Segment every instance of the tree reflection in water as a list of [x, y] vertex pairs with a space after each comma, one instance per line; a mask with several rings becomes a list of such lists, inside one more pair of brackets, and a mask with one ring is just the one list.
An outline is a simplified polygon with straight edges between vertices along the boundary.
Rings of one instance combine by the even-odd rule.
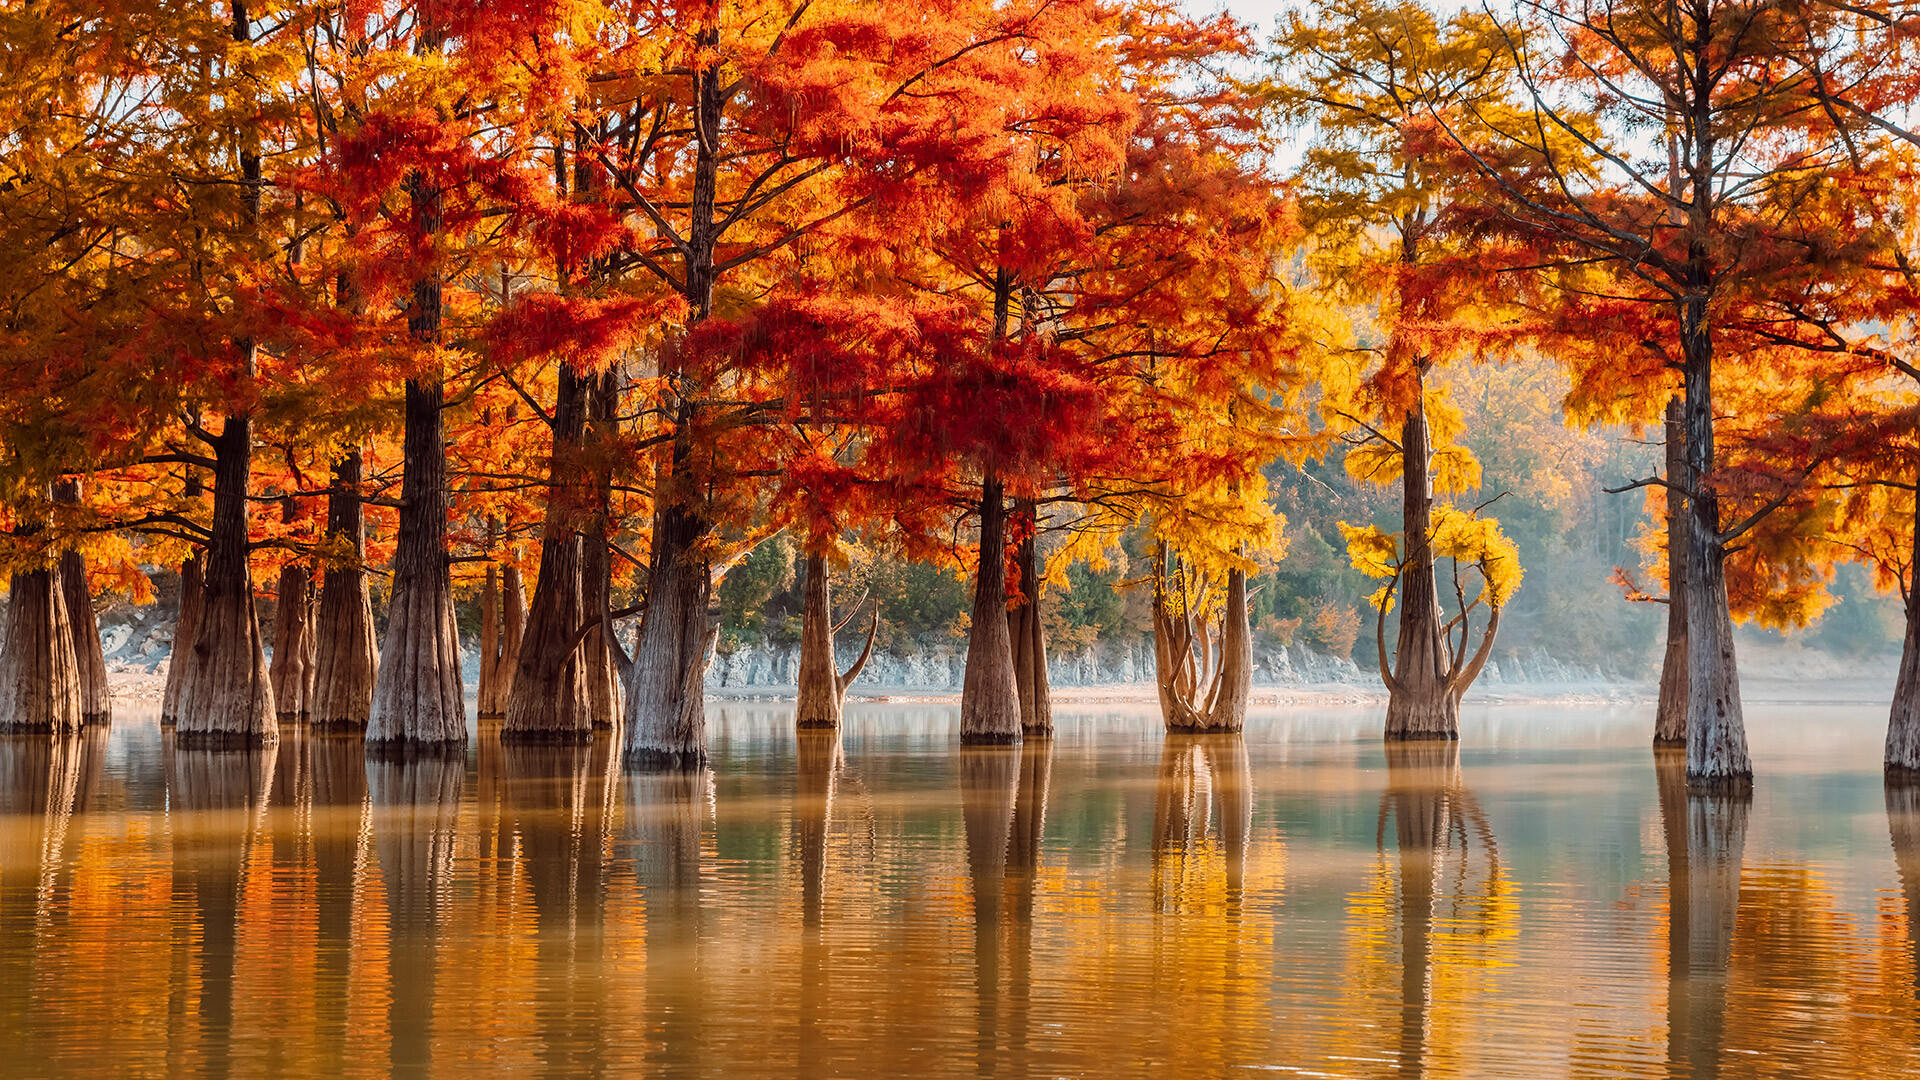
[[691, 1067], [704, 1059], [699, 1041], [702, 1001], [699, 986], [711, 974], [702, 965], [698, 944], [703, 921], [701, 898], [703, 839], [713, 811], [713, 774], [708, 767], [634, 771], [627, 775], [627, 854], [641, 890], [645, 913], [645, 997], [651, 1043], [646, 1056], [650, 1066], [671, 1069]]
[[346, 1064], [350, 1027], [355, 896], [370, 823], [365, 744], [357, 734], [307, 735], [310, 770], [308, 822], [312, 845], [316, 937], [315, 978], [316, 1024], [321, 1071], [336, 1074]]
[[1729, 978], [1746, 834], [1751, 803], [1751, 788], [1709, 793], [1688, 789], [1684, 749], [1656, 749], [1656, 781], [1669, 864], [1668, 975], [1668, 1064], [1675, 1074], [1706, 1079], [1718, 1075], [1725, 1038]]
[[464, 753], [424, 753], [376, 757], [369, 765], [369, 789], [374, 810], [373, 833], [388, 906], [388, 1012], [389, 1060], [394, 1076], [424, 1076], [432, 1064], [440, 936], [450, 908], [456, 829], [462, 791]]
[[1209, 833], [1217, 833], [1217, 852], [1224, 862], [1226, 914], [1237, 919], [1243, 900], [1246, 855], [1252, 824], [1252, 796], [1249, 758], [1242, 734], [1166, 734], [1160, 760], [1154, 817], [1152, 882], [1155, 909], [1164, 912], [1205, 910], [1214, 891], [1208, 869], [1216, 851]]
[[[169, 1071], [215, 1077], [232, 1075], [236, 965], [240, 916], [246, 869], [253, 848], [268, 833], [267, 803], [278, 752], [276, 744], [248, 750], [176, 749], [169, 738], [164, 750], [173, 877], [173, 975], [168, 1012]], [[189, 1023], [190, 1006], [196, 1023]]]
[[1905, 909], [1906, 943], [1910, 964], [1916, 1019], [1920, 1021], [1920, 777], [1890, 774], [1886, 777], [1885, 794], [1890, 834]]
[[[1401, 989], [1398, 1061], [1400, 1075], [1422, 1077], [1428, 1068], [1437, 978], [1455, 963], [1468, 963], [1485, 958], [1449, 955], [1463, 934], [1477, 950], [1496, 938], [1509, 914], [1506, 902], [1510, 891], [1489, 821], [1461, 775], [1458, 743], [1452, 740], [1420, 740], [1385, 744], [1389, 783], [1379, 802], [1376, 844], [1383, 853], [1388, 820], [1392, 818], [1399, 854]], [[1436, 918], [1442, 920], [1441, 941], [1436, 944]]]

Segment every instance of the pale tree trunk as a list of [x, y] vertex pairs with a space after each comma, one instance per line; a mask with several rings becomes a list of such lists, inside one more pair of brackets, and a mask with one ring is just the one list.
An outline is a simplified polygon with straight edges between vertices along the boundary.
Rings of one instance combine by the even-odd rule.
[[878, 622], [877, 610], [870, 626], [865, 648], [845, 674], [838, 671], [835, 653], [835, 626], [832, 621], [829, 572], [825, 555], [809, 552], [804, 567], [801, 647], [797, 683], [796, 726], [803, 729], [812, 728], [832, 729], [840, 727], [847, 690], [863, 668], [871, 653]]
[[990, 475], [981, 485], [979, 555], [960, 710], [960, 739], [963, 744], [1017, 743], [1021, 735], [1021, 704], [1014, 670], [1013, 651], [1007, 623], [1004, 539], [1006, 512], [1001, 481]]
[[1691, 782], [1690, 756], [1676, 749], [1657, 751], [1656, 773], [1669, 862], [1668, 1058], [1671, 1075], [1718, 1076], [1725, 1035], [1729, 979], [1751, 793], [1747, 786], [1703, 790]]
[[56, 570], [43, 569], [15, 573], [11, 579], [4, 648], [0, 650], [0, 733], [76, 732], [83, 724], [83, 698], [66, 603]]
[[[1185, 568], [1170, 574], [1165, 544], [1157, 549], [1153, 631], [1156, 654], [1156, 682], [1164, 723], [1168, 732], [1197, 733], [1236, 733], [1242, 730], [1251, 693], [1252, 654], [1245, 573], [1237, 569], [1228, 572], [1224, 607], [1218, 627], [1211, 628], [1194, 611], [1211, 587], [1207, 581], [1189, 582]], [[1177, 614], [1170, 608], [1173, 585], [1178, 587], [1182, 610]]]
[[[1920, 569], [1915, 569], [1905, 599], [1905, 628], [1903, 646], [1897, 681], [1892, 701], [1884, 757], [1884, 768], [1890, 777], [1898, 773], [1909, 779], [1920, 779]], [[1913, 527], [1909, 542], [1914, 559], [1920, 559], [1920, 490], [1915, 495]], [[1910, 566], [1920, 568], [1920, 561], [1910, 561]]]
[[1019, 698], [1023, 736], [1050, 738], [1053, 732], [1045, 637], [1038, 603], [1040, 583], [1037, 553], [1037, 510], [1033, 499], [1017, 499], [1014, 514], [1021, 537], [1016, 549], [1016, 565], [1021, 578], [1019, 585], [1020, 603], [1008, 606], [1006, 615], [1011, 643], [1015, 681]]
[[[278, 715], [281, 719], [304, 723], [311, 719], [316, 668], [315, 600], [312, 567], [304, 562], [295, 562], [283, 567], [277, 584], [273, 655], [269, 670]], [[283, 501], [283, 522], [294, 522], [296, 511], [293, 499]]]
[[[447, 532], [449, 501], [444, 424], [444, 387], [437, 374], [428, 380], [408, 379], [405, 384], [402, 497], [389, 603], [388, 630], [376, 679], [367, 736], [370, 746], [464, 745], [466, 735], [458, 637], [452, 597]], [[414, 343], [431, 348], [439, 342], [442, 317], [442, 284], [436, 269], [414, 283], [408, 324]], [[418, 172], [408, 182], [414, 227], [423, 237], [437, 233], [441, 224], [441, 197]]]
[[179, 706], [179, 692], [184, 670], [184, 658], [196, 638], [205, 595], [205, 552], [196, 548], [180, 569], [180, 593], [174, 630], [169, 649], [169, 666], [163, 689], [160, 722], [163, 727], [173, 727], [177, 721]]
[[1457, 739], [1458, 697], [1450, 691], [1450, 665], [1430, 540], [1434, 499], [1430, 467], [1431, 439], [1424, 407], [1424, 378], [1417, 387], [1416, 402], [1402, 425], [1404, 567], [1397, 586], [1400, 614], [1398, 637], [1391, 677], [1385, 731], [1386, 739]]
[[[62, 555], [59, 566], [59, 577], [73, 638], [80, 685], [82, 722], [87, 724], [111, 722], [111, 698], [97, 617], [92, 606], [92, 597], [84, 556], [76, 549], [68, 549]], [[54, 485], [53, 496], [56, 502], [77, 505], [80, 501], [81, 491], [79, 479], [63, 479]]]
[[498, 718], [504, 716], [504, 703], [498, 696], [498, 670], [500, 666], [499, 644], [501, 616], [498, 566], [489, 563], [485, 570], [480, 606], [480, 654], [476, 706], [477, 719]]
[[686, 508], [662, 499], [656, 511], [649, 571], [650, 586], [626, 696], [626, 760], [629, 765], [648, 768], [697, 768], [707, 761], [703, 682], [718, 628], [708, 616], [712, 577], [708, 560], [698, 553], [698, 543], [710, 530], [710, 525]]
[[1713, 473], [1715, 461], [1712, 379], [1713, 350], [1705, 295], [1690, 297], [1682, 304], [1682, 334], [1685, 357], [1688, 476], [1698, 489], [1690, 502], [1689, 570], [1686, 601], [1688, 684], [1687, 772], [1690, 784], [1740, 787], [1751, 783], [1752, 769], [1748, 754], [1724, 565], [1726, 549], [1720, 537], [1719, 500], [1706, 486]]
[[1654, 745], [1684, 747], [1686, 742], [1688, 669], [1687, 660], [1687, 550], [1691, 524], [1684, 488], [1691, 488], [1693, 480], [1688, 474], [1683, 397], [1676, 395], [1668, 401], [1665, 422], [1666, 468], [1669, 485], [1666, 489], [1668, 567], [1667, 635], [1660, 679]]
[[207, 549], [205, 588], [197, 627], [191, 648], [175, 651], [172, 663], [181, 667], [176, 723], [177, 745], [215, 748], [260, 745], [278, 740], [275, 705], [258, 621], [250, 569], [248, 496], [252, 450], [250, 418], [242, 414], [228, 417], [215, 443], [214, 507]]
[[583, 601], [579, 493], [580, 448], [587, 408], [585, 380], [564, 362], [560, 367], [554, 412], [546, 518], [542, 536], [540, 563], [525, 634], [513, 668], [513, 679], [501, 734], [502, 742], [583, 743], [590, 740], [593, 724], [578, 631], [586, 617]]
[[357, 447], [335, 463], [329, 497], [327, 534], [331, 543], [345, 546], [348, 562], [328, 565], [324, 572], [315, 624], [314, 683], [311, 711], [311, 729], [364, 732], [369, 719], [377, 661], [365, 559], [365, 531], [361, 490], [362, 458]]
[[1213, 698], [1206, 711], [1208, 732], [1237, 733], [1243, 730], [1252, 688], [1252, 649], [1245, 571], [1237, 568], [1228, 572], [1225, 607], [1222, 625], [1219, 670]]

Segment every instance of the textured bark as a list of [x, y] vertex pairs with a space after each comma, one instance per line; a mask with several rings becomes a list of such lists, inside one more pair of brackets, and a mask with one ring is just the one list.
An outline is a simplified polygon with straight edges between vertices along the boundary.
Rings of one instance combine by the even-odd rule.
[[179, 692], [184, 670], [182, 659], [195, 641], [204, 604], [205, 588], [205, 552], [197, 548], [181, 566], [179, 604], [172, 638], [170, 642], [168, 671], [163, 687], [160, 721], [163, 727], [173, 727], [178, 720]]
[[878, 609], [870, 623], [865, 647], [846, 672], [838, 672], [830, 590], [830, 575], [825, 556], [812, 552], [806, 557], [804, 569], [802, 624], [795, 724], [799, 728], [839, 728], [847, 691], [870, 657], [878, 622]]
[[1040, 580], [1037, 552], [1037, 508], [1031, 499], [1016, 500], [1014, 514], [1021, 536], [1015, 555], [1020, 581], [1018, 585], [1021, 601], [1008, 606], [1007, 617], [1016, 686], [1019, 698], [1023, 736], [1050, 738], [1053, 732], [1045, 637], [1038, 604]]
[[251, 419], [243, 414], [228, 417], [213, 444], [215, 463], [211, 527], [206, 550], [205, 586], [196, 631], [190, 649], [175, 649], [171, 663], [181, 668], [176, 717], [176, 737], [181, 747], [232, 747], [261, 745], [278, 739], [275, 704], [255, 604], [249, 557], [249, 493], [252, 451]]
[[1666, 490], [1668, 565], [1668, 609], [1667, 634], [1658, 695], [1654, 745], [1684, 747], [1686, 742], [1688, 670], [1687, 661], [1687, 603], [1688, 550], [1691, 527], [1687, 500], [1682, 488], [1693, 485], [1688, 472], [1683, 398], [1678, 394], [1668, 401], [1665, 420], [1666, 470], [1670, 485]]
[[[1252, 646], [1246, 599], [1246, 579], [1243, 570], [1230, 570], [1226, 584], [1224, 609], [1218, 627], [1209, 627], [1192, 612], [1209, 588], [1204, 580], [1195, 586], [1186, 579], [1187, 570], [1172, 571], [1166, 546], [1161, 543], [1155, 556], [1154, 635], [1157, 689], [1164, 723], [1169, 733], [1237, 733], [1243, 729], [1252, 685]], [[1173, 610], [1176, 587], [1181, 611]]]
[[[82, 722], [87, 724], [111, 722], [111, 698], [97, 617], [92, 606], [92, 595], [84, 557], [78, 550], [70, 549], [63, 553], [59, 565], [59, 577], [73, 638], [80, 687]], [[64, 479], [54, 485], [53, 498], [57, 503], [78, 504], [81, 496], [80, 480]]]
[[590, 741], [593, 725], [578, 628], [585, 622], [580, 525], [581, 486], [578, 477], [587, 408], [586, 381], [564, 362], [560, 367], [553, 417], [548, 495], [539, 566], [524, 638], [516, 658], [501, 737], [503, 742], [582, 743]]
[[1006, 591], [1004, 545], [1006, 512], [1001, 481], [991, 477], [983, 482], [980, 509], [979, 555], [960, 708], [960, 739], [963, 744], [1017, 743], [1021, 736], [1022, 721], [1021, 702], [1015, 676], [1013, 651], [1006, 615]]
[[1434, 498], [1430, 466], [1431, 440], [1422, 398], [1416, 396], [1416, 404], [1402, 425], [1403, 471], [1403, 532], [1407, 549], [1397, 592], [1400, 609], [1399, 630], [1389, 691], [1385, 733], [1387, 739], [1456, 739], [1458, 735], [1458, 697], [1449, 690], [1450, 665], [1431, 547], [1426, 539], [1431, 533]]
[[82, 727], [84, 702], [74, 647], [74, 638], [58, 571], [42, 569], [13, 574], [8, 600], [6, 635], [0, 654], [0, 733], [73, 732]]
[[837, 777], [843, 759], [838, 730], [800, 730], [796, 737], [796, 788], [794, 812], [801, 857], [803, 924], [809, 927], [820, 926], [823, 915], [826, 868], [826, 845], [831, 823]]
[[365, 550], [364, 516], [360, 490], [362, 467], [360, 451], [356, 448], [334, 464], [329, 499], [327, 534], [330, 542], [347, 548], [348, 562], [330, 564], [324, 572], [315, 625], [314, 682], [310, 723], [313, 730], [364, 731], [369, 719], [377, 661], [367, 576], [364, 568]]
[[[612, 607], [611, 497], [612, 475], [604, 450], [595, 456], [593, 512], [582, 534], [582, 578], [583, 600], [590, 626], [580, 648], [588, 691], [590, 716], [595, 729], [613, 729], [622, 712], [621, 677], [604, 621], [597, 620], [598, 614]], [[617, 436], [619, 379], [617, 371], [611, 368], [590, 381], [587, 440], [590, 449]]]
[[448, 905], [465, 759], [449, 743], [422, 746], [407, 761], [389, 753], [369, 766], [374, 841], [387, 904], [389, 1062], [395, 1075], [426, 1075], [433, 1062], [434, 1017], [438, 1003], [439, 940]]
[[[1920, 574], [1908, 587], [1905, 608], [1906, 624], [1897, 681], [1891, 705], [1888, 731], [1885, 744], [1884, 765], [1889, 775], [1902, 774], [1909, 780], [1920, 780]], [[1920, 497], [1916, 497], [1914, 522], [1910, 542], [1914, 555], [1920, 558]], [[1920, 566], [1920, 562], [1910, 562], [1909, 566]]]
[[[315, 601], [312, 567], [304, 563], [292, 563], [283, 568], [277, 584], [273, 655], [269, 671], [278, 716], [284, 721], [307, 722], [311, 719], [316, 666]], [[296, 513], [290, 498], [283, 505], [283, 521], [292, 522]]]
[[1725, 1038], [1729, 974], [1738, 906], [1744, 846], [1752, 794], [1746, 786], [1705, 790], [1692, 782], [1689, 756], [1677, 750], [1656, 751], [1656, 775], [1669, 864], [1668, 1056], [1671, 1075], [1717, 1076]]
[[478, 682], [476, 694], [476, 714], [478, 719], [501, 718], [504, 714], [504, 703], [498, 695], [498, 671], [501, 665], [499, 652], [500, 612], [499, 567], [490, 562], [485, 569], [480, 605], [480, 649]]
[[[1737, 789], [1751, 783], [1752, 769], [1748, 753], [1724, 566], [1725, 546], [1720, 537], [1719, 499], [1705, 489], [1690, 499], [1689, 571], [1686, 601], [1688, 680], [1687, 774], [1691, 784]], [[1688, 298], [1682, 305], [1682, 341], [1685, 360], [1688, 476], [1703, 482], [1713, 474], [1715, 462], [1712, 378], [1713, 351], [1705, 295]]]
[[711, 570], [705, 557], [697, 553], [697, 544], [711, 526], [684, 507], [663, 500], [656, 510], [647, 607], [643, 616], [626, 698], [627, 738], [625, 756], [628, 765], [650, 768], [698, 767], [707, 760], [703, 679], [717, 631], [707, 613], [711, 594]]
[[459, 653], [447, 548], [448, 503], [442, 385], [407, 380], [402, 496], [389, 606], [387, 636], [381, 652], [367, 733], [369, 745], [392, 746], [464, 745], [466, 733]]

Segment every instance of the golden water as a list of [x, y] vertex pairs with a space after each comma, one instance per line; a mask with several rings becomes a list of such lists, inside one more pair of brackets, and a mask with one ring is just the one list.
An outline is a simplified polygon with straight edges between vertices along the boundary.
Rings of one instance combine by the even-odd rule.
[[0, 739], [0, 1076], [42, 1076], [1122, 1076], [1892, 1076], [1920, 1071], [1914, 940], [1920, 907], [1920, 793], [1883, 786], [1877, 708], [1756, 709], [1750, 720], [1759, 779], [1750, 800], [1691, 798], [1646, 748], [1644, 709], [1500, 708], [1471, 715], [1461, 744], [1387, 753], [1368, 710], [1259, 713], [1242, 739], [1166, 738], [1148, 710], [1062, 707], [1058, 740], [1017, 750], [960, 750], [949, 706], [852, 706], [843, 736], [796, 740], [780, 705], [714, 706], [712, 771], [689, 775], [624, 774], [605, 749], [503, 749], [486, 729], [462, 760], [370, 762], [352, 741], [289, 734], [267, 753], [175, 751], [149, 716], [82, 740]]

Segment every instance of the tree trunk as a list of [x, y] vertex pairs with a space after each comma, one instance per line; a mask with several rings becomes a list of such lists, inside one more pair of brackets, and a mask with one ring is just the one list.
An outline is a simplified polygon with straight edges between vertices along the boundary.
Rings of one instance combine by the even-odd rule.
[[971, 618], [960, 711], [960, 739], [963, 745], [1019, 742], [1021, 735], [1021, 702], [1015, 676], [1013, 651], [1006, 614], [1004, 533], [1006, 528], [1002, 482], [990, 476], [982, 485], [978, 572]]
[[1038, 605], [1040, 585], [1037, 555], [1037, 509], [1032, 499], [1020, 499], [1015, 502], [1014, 516], [1019, 525], [1021, 538], [1016, 549], [1016, 564], [1020, 577], [1020, 602], [1008, 607], [1006, 615], [1011, 643], [1015, 682], [1019, 699], [1023, 736], [1051, 738], [1053, 729], [1045, 638]]
[[504, 716], [504, 703], [498, 697], [499, 642], [501, 623], [499, 579], [499, 566], [489, 562], [485, 570], [480, 609], [480, 650], [478, 683], [476, 697], [476, 714], [479, 719], [498, 718]]
[[1430, 434], [1424, 408], [1424, 375], [1418, 381], [1416, 401], [1403, 424], [1403, 534], [1406, 546], [1405, 565], [1399, 582], [1400, 620], [1385, 728], [1386, 739], [1456, 739], [1458, 717], [1457, 697], [1449, 692], [1449, 662], [1430, 540], [1434, 499], [1430, 466]]
[[197, 548], [182, 566], [180, 572], [180, 596], [174, 631], [169, 649], [169, 667], [163, 689], [160, 723], [164, 728], [176, 725], [179, 709], [179, 691], [185, 667], [184, 658], [196, 639], [205, 596], [205, 552]]
[[[68, 549], [62, 555], [59, 567], [59, 577], [73, 639], [81, 696], [81, 715], [83, 724], [108, 723], [111, 719], [111, 698], [98, 623], [92, 604], [92, 597], [84, 556], [76, 549]], [[76, 505], [80, 502], [81, 488], [79, 479], [64, 479], [54, 484], [53, 497], [56, 502]]]
[[1665, 431], [1668, 486], [1666, 492], [1668, 564], [1668, 618], [1666, 643], [1659, 688], [1654, 746], [1686, 746], [1688, 669], [1687, 660], [1687, 548], [1691, 527], [1687, 500], [1682, 489], [1693, 485], [1687, 466], [1683, 396], [1677, 395], [1670, 399], [1666, 409]]
[[1229, 571], [1226, 592], [1226, 604], [1221, 631], [1220, 666], [1214, 699], [1207, 710], [1207, 732], [1238, 733], [1243, 730], [1251, 694], [1253, 669], [1251, 633], [1247, 603], [1246, 572], [1237, 568]]
[[193, 645], [186, 651], [176, 649], [172, 663], [181, 667], [175, 740], [179, 746], [216, 748], [264, 745], [278, 740], [274, 699], [259, 627], [249, 562], [249, 520], [248, 497], [252, 449], [250, 417], [229, 416], [214, 444], [214, 504], [207, 553], [204, 595]]
[[672, 501], [661, 498], [656, 511], [649, 569], [649, 589], [626, 697], [627, 742], [625, 756], [628, 765], [649, 768], [696, 768], [706, 763], [704, 679], [717, 629], [707, 613], [711, 592], [711, 570], [706, 557], [698, 552], [698, 543], [710, 530], [710, 525], [694, 513]]
[[73, 732], [82, 727], [84, 703], [69, 616], [58, 571], [45, 569], [14, 573], [11, 580], [4, 648], [0, 650], [0, 733]]
[[[612, 563], [610, 514], [612, 476], [604, 450], [595, 456], [595, 488], [593, 492], [593, 511], [582, 539], [582, 586], [586, 617], [591, 624], [581, 645], [592, 723], [596, 729], [612, 729], [621, 713], [621, 682], [612, 647], [598, 614], [611, 609]], [[618, 374], [610, 368], [590, 383], [587, 439], [590, 446], [613, 439], [618, 429]]]
[[[1885, 744], [1884, 767], [1889, 775], [1902, 774], [1911, 779], [1920, 779], [1920, 573], [1915, 573], [1908, 587], [1905, 608], [1906, 621], [1901, 661], [1891, 707], [1888, 731]], [[1909, 542], [1915, 556], [1920, 558], [1920, 494], [1916, 494], [1913, 527]], [[1910, 562], [1910, 566], [1920, 567], [1920, 562]]]
[[[283, 567], [277, 584], [273, 655], [269, 670], [278, 715], [281, 719], [304, 723], [311, 719], [314, 686], [316, 641], [314, 622], [315, 614], [312, 567], [297, 561]], [[293, 499], [283, 501], [283, 522], [295, 521], [296, 510]]]
[[579, 515], [581, 486], [577, 481], [587, 405], [587, 386], [569, 364], [561, 364], [554, 412], [546, 518], [542, 536], [540, 564], [524, 639], [513, 666], [513, 678], [500, 738], [505, 743], [583, 743], [590, 740], [593, 724], [578, 631], [585, 620]]
[[345, 562], [331, 563], [325, 568], [315, 623], [314, 680], [310, 725], [314, 731], [336, 730], [363, 732], [368, 725], [377, 663], [370, 600], [365, 567], [365, 533], [361, 488], [362, 458], [357, 447], [334, 464], [329, 500], [327, 535], [332, 544], [345, 546]]
[[[437, 373], [429, 380], [406, 380], [402, 496], [389, 607], [388, 633], [375, 683], [367, 740], [374, 746], [463, 745], [466, 737], [458, 636], [454, 613], [447, 546], [448, 489], [444, 425], [444, 387]], [[439, 343], [442, 315], [442, 284], [436, 269], [415, 281], [408, 321], [414, 343], [431, 348]], [[418, 171], [408, 179], [413, 229], [423, 238], [440, 231], [441, 196]]]
[[800, 653], [797, 683], [796, 726], [803, 729], [813, 728], [838, 729], [842, 717], [843, 703], [834, 648], [831, 606], [826, 558], [820, 553], [808, 553], [805, 559]]
[[1725, 548], [1720, 538], [1719, 500], [1707, 487], [1714, 470], [1712, 370], [1713, 351], [1705, 296], [1693, 296], [1682, 304], [1685, 361], [1688, 476], [1699, 488], [1691, 502], [1687, 598], [1688, 720], [1688, 781], [1696, 785], [1741, 787], [1751, 782], [1752, 770], [1747, 748], [1724, 566]]
[[1744, 844], [1751, 798], [1750, 789], [1692, 790], [1689, 755], [1676, 749], [1656, 751], [1656, 774], [1669, 863], [1668, 1055], [1670, 1075], [1717, 1076], [1725, 1035], [1729, 974], [1739, 898]]

